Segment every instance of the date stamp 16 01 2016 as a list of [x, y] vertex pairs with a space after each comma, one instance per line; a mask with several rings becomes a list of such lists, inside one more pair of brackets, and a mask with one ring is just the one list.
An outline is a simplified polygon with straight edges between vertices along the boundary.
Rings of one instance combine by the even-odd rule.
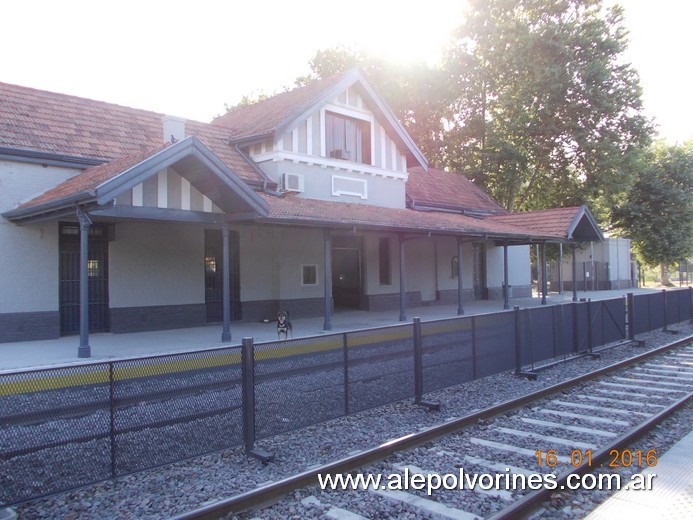
[[[585, 463], [590, 467], [602, 467], [615, 468], [636, 466], [641, 467], [654, 467], [658, 464], [657, 450], [653, 449], [647, 450], [614, 449], [610, 451], [608, 459], [605, 463], [593, 464], [593, 451], [589, 449], [585, 450], [574, 449], [567, 456], [569, 464], [574, 467], [580, 467]], [[553, 467], [558, 464], [560, 456], [558, 450], [550, 449], [546, 451], [536, 450], [535, 454], [538, 467], [546, 466]]]

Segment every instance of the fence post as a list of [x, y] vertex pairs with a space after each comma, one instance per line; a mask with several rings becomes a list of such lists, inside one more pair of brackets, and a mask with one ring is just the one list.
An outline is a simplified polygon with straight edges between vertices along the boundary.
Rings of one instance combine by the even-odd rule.
[[664, 322], [663, 332], [668, 332], [668, 307], [667, 300], [666, 289], [662, 289], [663, 304]]
[[521, 352], [522, 346], [521, 335], [520, 306], [514, 306], [513, 310], [515, 322], [515, 358], [516, 364], [515, 375], [526, 377], [532, 380], [536, 379], [537, 376], [535, 372], [531, 371], [522, 371], [522, 361]]
[[667, 298], [666, 289], [662, 289], [662, 292], [664, 300], [664, 306], [663, 304], [664, 312], [664, 327], [662, 330], [663, 332], [667, 332], [671, 334], [676, 334], [679, 332], [676, 330], [668, 328], [669, 311]]
[[573, 331], [573, 353], [577, 355], [579, 348], [578, 322], [578, 309], [579, 303], [575, 300], [572, 305]]
[[473, 314], [471, 317], [471, 323], [472, 345], [472, 379], [475, 380], [477, 379], [477, 367], [476, 344], [476, 322], [475, 317]]
[[109, 361], [109, 402], [110, 424], [110, 445], [111, 469], [110, 467], [111, 474], [111, 478], [116, 478], [116, 457], [115, 434], [115, 418], [114, 373], [114, 363]]
[[593, 340], [592, 336], [593, 330], [592, 311], [591, 298], [587, 300], [588, 330], [587, 332], [588, 336], [588, 352], [591, 356], [593, 349]]
[[627, 293], [626, 297], [627, 307], [627, 318], [628, 334], [627, 339], [633, 342], [635, 338], [634, 325], [634, 293]]
[[344, 414], [349, 416], [349, 386], [348, 363], [348, 338], [347, 333], [343, 333], [343, 347], [344, 377]]
[[254, 370], [255, 366], [254, 361], [254, 347], [253, 338], [245, 336], [242, 340], [241, 360], [242, 376], [242, 399], [243, 421], [243, 436], [246, 454], [260, 460], [264, 463], [268, 463], [272, 460], [273, 456], [266, 451], [255, 448], [256, 433], [255, 428], [255, 393]]
[[[602, 354], [594, 353], [593, 349], [594, 345], [594, 340], [593, 336], [594, 328], [594, 322], [603, 310], [603, 302], [599, 301], [597, 302], [600, 306], [600, 311], [595, 314], [593, 318], [592, 313], [593, 306], [590, 297], [587, 300], [588, 328], [588, 356], [595, 358], [600, 358]], [[603, 341], [603, 316], [602, 318], [602, 343]]]
[[437, 411], [440, 409], [440, 403], [429, 401], [423, 401], [424, 386], [423, 375], [423, 353], [422, 342], [421, 321], [419, 317], [413, 318], [413, 332], [414, 354], [414, 378], [415, 400], [415, 404]]

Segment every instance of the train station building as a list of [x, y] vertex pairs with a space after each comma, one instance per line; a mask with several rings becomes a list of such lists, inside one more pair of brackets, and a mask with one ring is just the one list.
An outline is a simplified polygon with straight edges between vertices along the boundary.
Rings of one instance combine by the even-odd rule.
[[403, 321], [410, 307], [456, 303], [460, 314], [470, 299], [492, 299], [507, 307], [511, 298], [531, 296], [530, 246], [550, 243], [579, 244], [604, 238], [586, 206], [524, 213], [509, 213], [462, 175], [432, 168], [409, 134], [359, 70], [352, 70], [232, 111], [206, 123], [0, 82], [0, 241], [3, 250], [0, 271], [0, 342], [45, 339], [80, 333], [80, 356], [89, 357], [88, 333], [102, 331], [117, 333], [192, 327], [219, 322], [222, 339], [230, 336], [231, 321], [274, 319], [279, 308], [288, 310], [293, 318], [323, 316], [325, 330], [330, 330], [332, 314], [343, 309], [398, 310]]

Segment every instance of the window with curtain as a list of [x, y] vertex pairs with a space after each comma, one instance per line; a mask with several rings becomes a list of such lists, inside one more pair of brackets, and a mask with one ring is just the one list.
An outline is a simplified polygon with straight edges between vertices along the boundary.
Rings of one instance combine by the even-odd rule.
[[329, 112], [326, 112], [325, 123], [325, 133], [326, 151], [329, 158], [341, 159], [355, 162], [371, 164], [371, 151], [370, 147], [371, 133], [370, 123], [369, 122]]

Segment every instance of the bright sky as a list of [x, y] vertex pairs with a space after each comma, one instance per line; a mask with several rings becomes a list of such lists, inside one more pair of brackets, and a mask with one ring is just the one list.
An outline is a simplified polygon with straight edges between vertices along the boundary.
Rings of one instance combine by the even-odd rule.
[[[102, 2], [91, 0], [5, 0], [2, 7], [0, 81], [106, 101], [204, 121], [224, 112], [224, 103], [235, 104], [244, 95], [264, 91], [269, 93], [293, 84], [294, 79], [309, 72], [308, 62], [317, 50], [341, 44], [358, 46], [395, 60], [436, 61], [453, 28], [462, 20], [464, 0], [351, 0], [340, 2], [325, 0], [224, 0], [169, 1], [153, 0]], [[660, 124], [660, 133], [671, 142], [693, 138], [693, 108], [688, 91], [693, 79], [687, 56], [691, 49], [690, 22], [693, 17], [693, 3], [688, 0], [622, 0], [631, 34], [630, 60], [640, 72], [647, 113]]]

